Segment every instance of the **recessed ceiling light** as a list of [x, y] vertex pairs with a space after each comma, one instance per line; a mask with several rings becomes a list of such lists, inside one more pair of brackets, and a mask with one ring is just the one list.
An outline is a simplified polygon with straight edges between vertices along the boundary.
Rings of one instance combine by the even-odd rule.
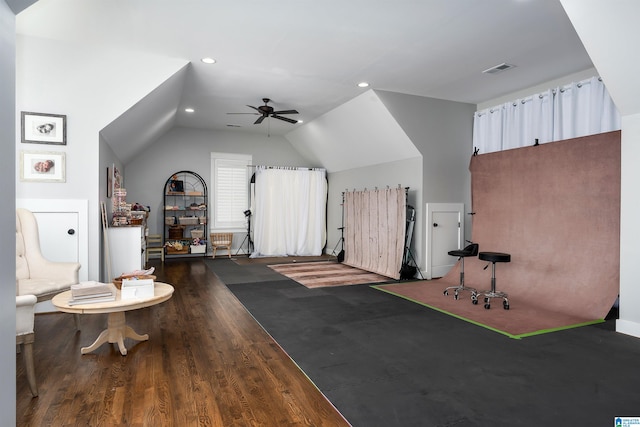
[[193, 113], [195, 110], [192, 108], [185, 108], [185, 110], [184, 111], [188, 113]]
[[358, 87], [364, 88], [369, 86], [369, 83], [365, 82], [360, 82], [359, 84], [358, 82]]
[[201, 59], [202, 62], [208, 64], [212, 64], [216, 62], [215, 59], [208, 57], [206, 57]]
[[302, 124], [300, 123], [304, 123], [304, 121], [299, 119], [297, 122], [297, 123]]

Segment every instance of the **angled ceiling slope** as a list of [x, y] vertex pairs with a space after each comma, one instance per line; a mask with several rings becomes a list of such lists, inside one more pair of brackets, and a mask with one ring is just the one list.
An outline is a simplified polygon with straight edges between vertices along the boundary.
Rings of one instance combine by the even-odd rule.
[[7, 4], [16, 15], [37, 1], [38, 0], [6, 0]]
[[382, 102], [374, 90], [370, 90], [323, 115], [302, 127], [288, 133], [284, 136], [300, 154], [312, 163], [325, 167], [329, 173], [418, 157], [422, 155], [421, 154]]
[[125, 164], [152, 144], [161, 136], [174, 126], [178, 109], [181, 99], [188, 66], [185, 66], [102, 130], [101, 135], [114, 152], [117, 157]]

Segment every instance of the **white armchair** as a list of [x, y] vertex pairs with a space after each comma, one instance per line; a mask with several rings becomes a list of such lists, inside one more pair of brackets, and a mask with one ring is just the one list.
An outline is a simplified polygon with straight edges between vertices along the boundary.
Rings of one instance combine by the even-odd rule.
[[20, 208], [16, 209], [16, 267], [17, 295], [33, 295], [37, 297], [38, 303], [49, 300], [56, 294], [69, 289], [71, 285], [79, 282], [79, 274], [80, 264], [72, 262], [53, 262], [45, 259], [41, 253], [37, 221], [33, 213], [25, 209]]
[[27, 378], [31, 392], [34, 397], [38, 396], [33, 353], [34, 331], [34, 309], [37, 299], [34, 295], [24, 295], [20, 296], [16, 296], [16, 344], [21, 351], [24, 361]]

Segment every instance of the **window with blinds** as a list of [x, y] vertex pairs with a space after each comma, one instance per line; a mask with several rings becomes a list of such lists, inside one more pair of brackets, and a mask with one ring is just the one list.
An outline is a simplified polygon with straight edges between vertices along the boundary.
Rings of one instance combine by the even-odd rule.
[[212, 224], [214, 229], [246, 228], [246, 219], [244, 213], [249, 207], [249, 167], [252, 160], [251, 156], [243, 155], [219, 153], [212, 153], [211, 159], [212, 187]]

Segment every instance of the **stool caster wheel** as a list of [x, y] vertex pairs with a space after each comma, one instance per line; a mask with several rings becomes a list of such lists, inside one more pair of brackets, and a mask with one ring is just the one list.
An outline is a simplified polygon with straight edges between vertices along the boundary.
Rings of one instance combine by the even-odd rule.
[[448, 294], [448, 290], [445, 290], [443, 293], [443, 295], [447, 296]]
[[454, 299], [457, 300], [458, 300], [459, 296], [459, 294], [457, 290], [454, 294]]
[[488, 302], [484, 304], [484, 308], [486, 309], [490, 309], [490, 302], [489, 304]]
[[473, 299], [472, 302], [472, 304], [476, 305], [478, 304], [478, 300], [477, 299]]
[[487, 304], [490, 302], [490, 298], [489, 297], [485, 297], [484, 299], [484, 303]]
[[509, 305], [508, 301], [503, 301], [503, 307], [505, 310], [509, 310]]

